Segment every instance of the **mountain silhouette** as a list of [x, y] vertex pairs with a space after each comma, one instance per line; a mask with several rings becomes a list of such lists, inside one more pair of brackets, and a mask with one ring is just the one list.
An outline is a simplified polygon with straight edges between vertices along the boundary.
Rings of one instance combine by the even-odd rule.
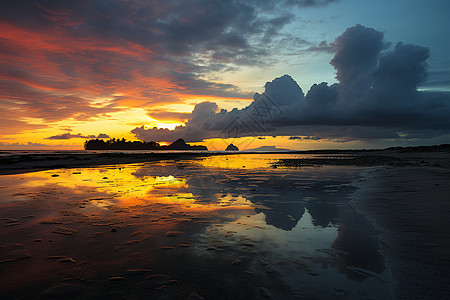
[[289, 149], [278, 148], [275, 146], [262, 146], [257, 148], [244, 150], [245, 151], [256, 151], [267, 152], [284, 151], [293, 151]]

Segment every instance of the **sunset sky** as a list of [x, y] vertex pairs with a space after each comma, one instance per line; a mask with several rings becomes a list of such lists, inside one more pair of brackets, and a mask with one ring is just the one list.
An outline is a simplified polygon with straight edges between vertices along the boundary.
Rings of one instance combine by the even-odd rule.
[[94, 138], [125, 138], [168, 143], [182, 137], [188, 142], [205, 145], [211, 150], [222, 150], [231, 142], [243, 149], [267, 145], [300, 150], [326, 148], [365, 148], [450, 143], [450, 2], [446, 0], [421, 1], [415, 0], [386, 1], [334, 0], [211, 0], [207, 1], [157, 0], [17, 0], [2, 2], [0, 13], [0, 149], [82, 149], [84, 140]]

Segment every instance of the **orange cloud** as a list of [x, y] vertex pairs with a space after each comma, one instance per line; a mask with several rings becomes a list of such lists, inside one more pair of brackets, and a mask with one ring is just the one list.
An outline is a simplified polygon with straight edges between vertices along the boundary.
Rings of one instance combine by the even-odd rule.
[[[205, 28], [198, 18], [210, 18], [208, 10], [193, 5], [181, 9], [169, 3], [151, 3], [136, 1], [129, 2], [111, 1], [110, 7], [103, 9], [86, 0], [75, 3], [28, 1], [20, 4], [8, 3], [0, 14], [0, 110], [15, 112], [2, 116], [3, 132], [9, 136], [65, 121], [69, 127], [80, 121], [91, 121], [95, 119], [109, 119], [115, 121], [111, 114], [137, 108], [158, 112], [151, 117], [166, 122], [179, 123], [185, 121], [183, 112], [167, 110], [164, 106], [208, 97], [231, 98], [247, 97], [248, 93], [241, 91], [237, 86], [204, 79], [209, 70], [226, 69], [225, 65], [209, 66], [209, 61], [199, 61], [192, 55], [198, 52], [210, 52], [212, 48], [223, 50], [221, 43], [226, 47], [235, 47], [229, 41], [241, 41], [225, 32], [236, 16], [226, 11], [226, 20], [216, 24], [217, 34], [213, 36], [215, 45], [211, 45], [212, 37], [204, 34]], [[179, 15], [178, 20], [190, 28], [187, 35], [179, 36], [178, 21], [170, 19], [174, 13]], [[47, 125], [28, 124], [30, 118]], [[209, 53], [207, 60], [216, 60]], [[105, 128], [98, 128], [99, 132], [105, 132]], [[16, 13], [8, 14], [9, 9]], [[150, 119], [148, 125], [155, 120]]]

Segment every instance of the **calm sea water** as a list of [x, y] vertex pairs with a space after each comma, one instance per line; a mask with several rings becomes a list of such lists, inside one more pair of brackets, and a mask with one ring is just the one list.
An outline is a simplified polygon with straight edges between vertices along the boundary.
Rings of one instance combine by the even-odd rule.
[[106, 299], [229, 299], [386, 299], [391, 297], [390, 286], [391, 281], [382, 256], [377, 252], [381, 247], [370, 224], [348, 203], [355, 188], [351, 183], [358, 179], [362, 168], [342, 167], [271, 168], [276, 159], [308, 157], [294, 154], [250, 155], [217, 156], [187, 161], [170, 161], [55, 170], [0, 176], [0, 296], [19, 299], [41, 298]]

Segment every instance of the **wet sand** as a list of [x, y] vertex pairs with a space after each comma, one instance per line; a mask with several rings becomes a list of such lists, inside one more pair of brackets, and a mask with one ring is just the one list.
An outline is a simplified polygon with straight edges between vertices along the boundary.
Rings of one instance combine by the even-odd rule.
[[[107, 166], [85, 167], [86, 163], [95, 165], [97, 161], [82, 161], [82, 166], [28, 173], [19, 162], [9, 169], [14, 175], [0, 175], [1, 210], [0, 259], [0, 295], [17, 299], [107, 299], [146, 299], [305, 299], [389, 299], [393, 293], [397, 299], [440, 299], [449, 294], [447, 274], [450, 268], [449, 221], [450, 158], [447, 152], [430, 153], [383, 151], [374, 156], [372, 152], [348, 159], [347, 154], [294, 158], [289, 154], [277, 154], [263, 160], [260, 155], [215, 156], [203, 157], [199, 154], [182, 158], [178, 156], [131, 164], [114, 164], [112, 159]], [[69, 167], [71, 161], [58, 160]], [[139, 159], [148, 160], [143, 154]]]
[[358, 188], [352, 195], [352, 203], [358, 211], [364, 215], [380, 233], [378, 235], [384, 246], [380, 251], [386, 259], [386, 264], [393, 276], [393, 294], [395, 299], [446, 299], [450, 293], [450, 220], [450, 154], [447, 148], [432, 151], [422, 151], [423, 149], [408, 149], [376, 151], [354, 156], [316, 158], [304, 160], [280, 160], [276, 165], [298, 167], [325, 165], [341, 165], [370, 166], [374, 168], [363, 172], [363, 178], [353, 183]]
[[380, 231], [379, 237], [385, 246], [380, 251], [386, 259], [386, 263], [393, 276], [393, 291], [396, 299], [446, 299], [450, 293], [450, 232], [450, 155], [446, 153], [421, 153], [421, 165], [398, 167], [387, 167], [365, 172], [363, 179], [355, 184], [359, 189], [353, 193], [353, 202], [360, 212], [366, 216], [376, 229]]
[[152, 153], [142, 151], [142, 153], [137, 152], [129, 153], [121, 151], [100, 153], [102, 152], [89, 152], [91, 151], [82, 152], [78, 151], [77, 153], [56, 153], [46, 154], [42, 153], [34, 154], [27, 154], [0, 156], [0, 175], [5, 174], [17, 174], [21, 173], [62, 168], [70, 168], [94, 166], [122, 164], [168, 160], [180, 160], [191, 159], [213, 155], [212, 153], [197, 151], [184, 152], [180, 151]]

